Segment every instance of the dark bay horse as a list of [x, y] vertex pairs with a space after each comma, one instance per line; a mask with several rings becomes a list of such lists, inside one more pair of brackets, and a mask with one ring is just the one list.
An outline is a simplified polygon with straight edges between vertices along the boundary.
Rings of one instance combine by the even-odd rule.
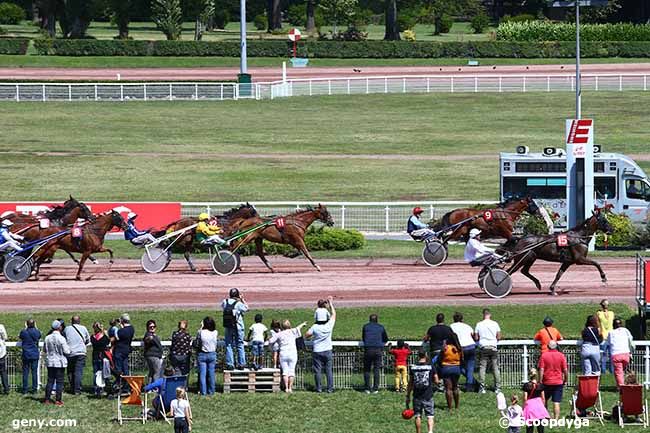
[[[35, 277], [37, 279], [40, 266], [46, 259], [51, 258], [58, 249], [62, 249], [70, 254], [71, 252], [81, 253], [78, 270], [75, 279], [80, 280], [83, 267], [86, 261], [91, 254], [105, 252], [109, 253], [109, 263], [113, 264], [113, 251], [103, 246], [105, 236], [114, 226], [126, 231], [127, 227], [125, 221], [117, 211], [112, 210], [96, 216], [95, 221], [82, 226], [82, 230], [83, 236], [78, 242], [73, 239], [71, 233], [55, 239], [49, 243], [40, 251], [36, 255], [37, 259], [35, 265], [36, 270]], [[48, 234], [56, 233], [60, 229], [52, 228], [53, 232]]]
[[[603, 283], [607, 282], [606, 276], [599, 263], [588, 258], [588, 245], [591, 238], [598, 230], [611, 235], [612, 229], [603, 211], [595, 210], [592, 216], [579, 225], [565, 233], [558, 233], [551, 235], [529, 235], [518, 239], [514, 238], [497, 250], [499, 252], [508, 251], [514, 258], [514, 263], [507, 272], [511, 274], [519, 270], [534, 283], [537, 288], [541, 291], [541, 285], [538, 279], [530, 273], [530, 269], [537, 259], [562, 263], [550, 287], [551, 294], [555, 295], [555, 288], [563, 273], [572, 265], [590, 265], [597, 268]], [[565, 235], [569, 245], [564, 247], [558, 245], [558, 238], [558, 236]]]
[[467, 239], [469, 231], [473, 228], [477, 228], [482, 231], [481, 235], [483, 239], [492, 238], [504, 238], [507, 240], [511, 239], [514, 228], [514, 224], [523, 212], [527, 211], [532, 214], [537, 213], [539, 208], [532, 198], [528, 197], [523, 199], [512, 200], [497, 205], [492, 209], [493, 217], [492, 221], [487, 221], [481, 216], [487, 209], [482, 210], [469, 208], [461, 208], [453, 210], [447, 213], [434, 225], [433, 230], [438, 231], [472, 217], [480, 216], [459, 227], [449, 236], [449, 240]]
[[[218, 224], [223, 228], [225, 237], [239, 230], [239, 226], [241, 222], [259, 215], [253, 205], [246, 203], [227, 211], [222, 215], [217, 215]], [[194, 228], [181, 235], [183, 236], [175, 242], [172, 250], [178, 253], [182, 253], [191, 271], [197, 271], [191, 259], [191, 254], [195, 248], [195, 242], [196, 232]], [[195, 217], [186, 217], [169, 224], [159, 231], [151, 232], [155, 237], [159, 237], [168, 233], [184, 229], [197, 223], [198, 219]]]
[[284, 227], [279, 228], [277, 223], [269, 225], [262, 229], [258, 230], [235, 242], [231, 248], [235, 250], [241, 246], [245, 245], [254, 240], [256, 248], [256, 253], [271, 272], [275, 271], [268, 261], [265, 256], [263, 248], [263, 240], [267, 240], [275, 243], [291, 245], [304, 255], [318, 271], [321, 271], [320, 267], [315, 263], [306, 246], [304, 240], [305, 234], [308, 228], [314, 221], [318, 220], [329, 226], [333, 226], [334, 222], [326, 206], [319, 204], [317, 207], [300, 210], [285, 216], [264, 218], [258, 216], [250, 218], [240, 223], [239, 230], [245, 230], [259, 224], [270, 221], [282, 219]]

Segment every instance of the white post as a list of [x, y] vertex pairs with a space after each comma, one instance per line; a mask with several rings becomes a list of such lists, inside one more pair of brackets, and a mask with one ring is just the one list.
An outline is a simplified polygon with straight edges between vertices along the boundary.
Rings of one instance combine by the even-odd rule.
[[350, 95], [350, 79], [347, 79], [347, 94]]
[[431, 78], [427, 77], [427, 93], [430, 93], [430, 79]]
[[16, 102], [20, 102], [19, 93], [19, 86], [17, 83], [15, 86], [16, 92], [16, 96], [15, 98]]
[[522, 90], [525, 94], [526, 90], [526, 77], [524, 74], [523, 79], [523, 83]]
[[342, 205], [341, 208], [341, 229], [345, 229], [345, 209], [346, 211], [345, 205]]
[[120, 85], [120, 100], [123, 101], [124, 99], [124, 86], [122, 85]]
[[385, 93], [388, 93], [388, 79], [389, 78], [385, 77], [385, 84], [384, 89], [385, 87]]
[[172, 94], [172, 85], [170, 82], [169, 87], [169, 100], [171, 101], [173, 97]]
[[143, 90], [144, 101], [147, 101], [147, 85], [145, 82]]
[[450, 80], [451, 89], [451, 93], [454, 93], [454, 79], [452, 76]]
[[595, 77], [595, 91], [598, 91], [599, 89], [599, 77], [597, 74]]
[[42, 88], [42, 100], [45, 101], [46, 99], [46, 93], [45, 86], [43, 83]]
[[[95, 101], [98, 101], [98, 87], [96, 83], [94, 86], [94, 91]], [[146, 90], [146, 85], [145, 88]]]
[[312, 79], [309, 79], [309, 96], [312, 96], [313, 95], [312, 90]]
[[72, 95], [71, 88], [72, 90], [72, 85], [68, 85], [68, 100], [71, 101], [72, 101]]
[[333, 94], [331, 92], [331, 80], [328, 79], [328, 95], [329, 95]]
[[645, 346], [644, 362], [645, 380], [646, 389], [647, 389], [649, 384], [650, 384], [650, 346]]
[[619, 75], [619, 91], [622, 91], [623, 89], [623, 79], [622, 75]]
[[434, 216], [434, 209], [433, 205], [431, 205], [429, 206], [430, 210], [430, 220], [433, 220]]
[[211, 213], [211, 208], [208, 204], [206, 208], [206, 212], [209, 216]]
[[475, 76], [474, 81], [474, 92], [477, 93], [478, 91], [478, 78], [479, 77]]
[[389, 223], [389, 213], [390, 209], [389, 206], [386, 206], [385, 209], [385, 232], [388, 233], [390, 228]]
[[571, 87], [571, 91], [574, 91], [575, 90], [574, 86], [574, 82], [575, 78], [574, 77], [570, 77]]
[[529, 356], [527, 347], [524, 343], [523, 347], [523, 351], [522, 355], [523, 361], [523, 368], [522, 383], [528, 381], [528, 370]]
[[551, 88], [550, 90], [550, 76], [547, 76], [547, 92], [550, 92]]
[[366, 78], [366, 94], [369, 94], [369, 80], [370, 79]]
[[403, 93], [406, 93], [406, 79], [404, 76], [403, 81]]
[[199, 83], [195, 84], [195, 100], [198, 100], [198, 84]]
[[[224, 96], [224, 86], [225, 85], [221, 84], [220, 89], [220, 100], [222, 100], [223, 102]], [[271, 99], [273, 99], [272, 97]]]
[[500, 94], [502, 91], [502, 76], [499, 76], [498, 85], [498, 90]]
[[286, 61], [283, 61], [282, 64], [282, 80], [284, 84], [287, 80], [287, 74], [286, 65]]

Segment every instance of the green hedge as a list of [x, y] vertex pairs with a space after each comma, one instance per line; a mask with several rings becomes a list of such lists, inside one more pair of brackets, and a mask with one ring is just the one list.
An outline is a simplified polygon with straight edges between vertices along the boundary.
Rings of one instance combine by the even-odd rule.
[[0, 54], [21, 55], [25, 55], [29, 44], [29, 40], [20, 38], [21, 39], [13, 38], [0, 38]]
[[[298, 44], [298, 55], [311, 58], [437, 58], [444, 57], [467, 58], [570, 58], [575, 57], [575, 44], [569, 41], [563, 42], [520, 42], [498, 41], [436, 42], [419, 41], [415, 42], [369, 40], [356, 42], [334, 41], [306, 41]], [[238, 57], [240, 52], [239, 41], [209, 42], [177, 41], [143, 41], [39, 39], [34, 41], [36, 51], [42, 55], [79, 56], [195, 56]], [[582, 57], [650, 57], [650, 41], [626, 42], [591, 42], [587, 41], [582, 44]], [[290, 43], [280, 40], [248, 41], [248, 57], [288, 57], [291, 47]]]
[[[576, 24], [560, 23], [555, 23], [547, 21], [527, 21], [525, 22], [508, 22], [500, 24], [496, 31], [496, 40], [524, 42], [557, 41], [575, 41], [576, 33]], [[650, 24], [633, 24], [619, 23], [617, 24], [585, 24], [580, 26], [581, 35], [581, 41], [650, 41]]]

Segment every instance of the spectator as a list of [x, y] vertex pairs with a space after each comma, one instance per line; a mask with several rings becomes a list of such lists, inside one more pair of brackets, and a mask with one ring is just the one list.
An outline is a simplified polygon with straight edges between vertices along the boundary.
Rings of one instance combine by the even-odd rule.
[[68, 366], [67, 371], [69, 384], [74, 395], [81, 395], [83, 373], [85, 365], [87, 352], [87, 346], [91, 345], [90, 336], [86, 327], [80, 324], [80, 316], [73, 316], [71, 319], [71, 325], [62, 330], [62, 334], [65, 338], [70, 349], [70, 353], [68, 356]]
[[120, 318], [116, 318], [109, 321], [109, 325], [108, 336], [113, 345], [116, 340], [117, 331], [120, 329]]
[[585, 327], [582, 332], [581, 356], [583, 369], [583, 374], [587, 375], [596, 374], [600, 374], [600, 345], [602, 341], [602, 337], [597, 327], [597, 320], [596, 316], [592, 315], [587, 317]]
[[548, 350], [540, 355], [539, 366], [540, 381], [544, 386], [545, 395], [547, 402], [550, 398], [553, 403], [554, 418], [559, 420], [560, 412], [560, 404], [562, 400], [564, 384], [567, 382], [568, 375], [567, 370], [567, 361], [565, 356], [562, 352], [558, 351], [558, 345], [556, 341], [552, 340], [548, 342]]
[[[609, 332], [613, 329], [613, 322], [615, 317], [615, 313], [609, 309], [609, 301], [606, 299], [602, 299], [600, 303], [601, 309], [595, 313], [598, 321], [598, 328], [603, 340], [600, 347], [601, 357], [601, 372], [604, 373], [607, 371], [607, 365], [611, 356], [607, 340]], [[610, 371], [613, 372], [613, 368], [610, 362]]]
[[45, 391], [45, 396], [44, 403], [48, 404], [52, 403], [51, 396], [54, 384], [56, 383], [56, 399], [55, 404], [58, 406], [63, 406], [62, 397], [65, 369], [68, 365], [68, 361], [67, 357], [71, 352], [67, 342], [60, 332], [61, 324], [57, 319], [52, 324], [52, 332], [45, 338], [44, 345], [44, 352], [46, 356], [47, 374], [47, 385]]
[[[273, 363], [273, 368], [277, 369], [279, 366], [279, 358], [280, 346], [278, 341], [270, 345], [272, 353]], [[279, 321], [275, 319], [272, 319], [270, 327], [271, 327], [270, 336], [272, 337], [281, 331], [281, 325]]]
[[511, 399], [511, 405], [507, 408], [508, 428], [508, 433], [520, 433], [522, 424], [523, 411], [521, 406], [519, 404], [518, 397], [516, 394], [512, 394]]
[[328, 309], [328, 300], [323, 299], [319, 299], [317, 303], [317, 308], [314, 313], [314, 322], [315, 322], [319, 321], [319, 317], [321, 318], [325, 316], [327, 316], [328, 321], [330, 313]]
[[249, 329], [248, 340], [250, 345], [253, 358], [252, 362], [252, 366], [255, 371], [261, 368], [264, 360], [264, 344], [268, 337], [268, 328], [262, 323], [264, 315], [257, 313], [254, 318], [255, 322]]
[[171, 367], [166, 367], [162, 376], [154, 380], [148, 384], [143, 387], [143, 392], [150, 392], [154, 391], [160, 393], [151, 400], [152, 407], [149, 411], [147, 415], [154, 419], [159, 419], [163, 417], [164, 405], [161, 404], [161, 397], [160, 395], [164, 389], [166, 384], [166, 379], [169, 377], [174, 376], [174, 369]]
[[438, 313], [436, 316], [436, 325], [431, 326], [428, 330], [424, 338], [424, 341], [429, 343], [430, 355], [432, 364], [438, 363], [438, 358], [445, 341], [452, 339], [454, 334], [451, 328], [444, 323], [445, 317], [443, 313]]
[[448, 409], [452, 410], [452, 397], [455, 409], [459, 409], [459, 392], [458, 383], [461, 372], [461, 368], [463, 351], [455, 336], [445, 343], [439, 357], [441, 367], [440, 374], [444, 382], [445, 393]]
[[191, 345], [192, 339], [187, 330], [188, 328], [188, 320], [182, 320], [178, 322], [178, 330], [173, 332], [171, 337], [170, 358], [170, 364], [174, 369], [176, 375], [182, 375], [186, 376], [189, 374], [192, 348]]
[[403, 339], [397, 339], [397, 348], [393, 348], [390, 342], [388, 346], [389, 352], [394, 357], [395, 367], [395, 390], [398, 392], [405, 392], [408, 385], [408, 358], [411, 353], [411, 351]]
[[[225, 331], [226, 359], [226, 369], [240, 369], [244, 368], [246, 361], [244, 347], [244, 339], [245, 327], [243, 318], [243, 314], [250, 309], [237, 288], [232, 288], [229, 292], [229, 297], [223, 300], [221, 305], [223, 312], [223, 324]], [[237, 363], [235, 366], [234, 353], [235, 349], [237, 352]]]
[[22, 350], [22, 380], [22, 393], [27, 395], [28, 389], [28, 381], [31, 370], [32, 382], [31, 392], [36, 394], [38, 383], [38, 364], [40, 353], [38, 345], [41, 337], [41, 333], [37, 328], [34, 319], [28, 319], [25, 324], [25, 328], [20, 333], [19, 337]]
[[179, 387], [176, 390], [176, 399], [171, 401], [170, 406], [171, 412], [174, 419], [174, 433], [187, 433], [191, 431], [192, 419], [192, 413], [185, 389]]
[[[362, 333], [362, 339], [364, 347], [364, 376], [365, 390], [366, 394], [378, 394], [380, 371], [382, 368], [383, 346], [388, 342], [388, 337], [384, 327], [378, 323], [378, 316], [372, 313], [369, 317], [369, 322], [363, 326]], [[373, 368], [373, 384], [371, 388], [370, 380], [370, 372]]]
[[[524, 397], [524, 404], [523, 415], [526, 425], [526, 433], [533, 433], [534, 427], [532, 421], [546, 419], [550, 418], [545, 406], [545, 399], [544, 386], [538, 382], [538, 373], [535, 368], [531, 368], [529, 375], [529, 381], [523, 385]], [[545, 428], [541, 425], [537, 425], [537, 433], [543, 433]]]
[[7, 369], [7, 363], [6, 365], [7, 358], [6, 341], [8, 338], [6, 330], [3, 324], [0, 324], [0, 376], [2, 381], [3, 393], [5, 395], [9, 393], [9, 387]]
[[416, 433], [421, 433], [421, 419], [423, 412], [427, 419], [428, 433], [433, 433], [434, 423], [433, 384], [438, 382], [438, 377], [432, 365], [428, 360], [426, 351], [421, 349], [418, 353], [418, 364], [410, 366], [410, 376], [406, 396], [406, 405], [408, 409], [411, 402], [411, 393], [413, 393], [412, 406], [415, 413], [415, 419]]
[[298, 357], [296, 343], [296, 338], [301, 337], [301, 329], [306, 325], [305, 321], [293, 329], [289, 320], [285, 320], [282, 324], [282, 331], [274, 335], [269, 339], [268, 343], [273, 344], [277, 341], [280, 347], [279, 358], [286, 393], [293, 393], [293, 385], [295, 377], [295, 368]]
[[322, 378], [322, 370], [325, 369], [327, 384], [327, 392], [331, 394], [334, 390], [333, 375], [332, 334], [336, 319], [336, 311], [333, 305], [333, 299], [330, 295], [326, 304], [329, 308], [320, 308], [316, 310], [315, 323], [306, 333], [305, 337], [313, 339], [313, 351], [312, 355], [316, 392], [321, 394], [322, 390], [321, 382]]
[[456, 312], [453, 317], [454, 322], [449, 326], [457, 337], [463, 352], [463, 362], [461, 368], [461, 372], [465, 375], [466, 379], [464, 390], [475, 392], [474, 372], [476, 359], [476, 346], [474, 330], [470, 326], [463, 322], [463, 316], [461, 312]]
[[500, 374], [498, 362], [498, 350], [497, 346], [498, 342], [502, 337], [499, 324], [491, 319], [491, 313], [489, 309], [483, 309], [483, 320], [477, 323], [474, 333], [474, 339], [478, 342], [480, 358], [479, 377], [480, 393], [486, 393], [486, 385], [485, 378], [488, 362], [491, 364], [494, 376], [495, 390], [498, 394], [500, 390]]
[[[110, 341], [103, 328], [102, 324], [99, 322], [93, 322], [93, 335], [89, 338], [93, 349], [92, 353], [93, 383], [96, 384], [94, 379], [98, 372], [103, 372], [103, 361], [105, 354], [109, 347]], [[94, 390], [96, 396], [101, 397], [102, 388], [95, 385]]]
[[200, 393], [203, 395], [213, 395], [215, 392], [215, 379], [216, 353], [218, 341], [218, 334], [215, 322], [213, 318], [209, 316], [204, 318], [201, 323], [201, 327], [197, 334], [198, 346], [199, 351], [197, 356], [199, 372], [199, 377]]
[[630, 361], [631, 349], [634, 349], [634, 345], [633, 338], [629, 330], [623, 326], [623, 322], [619, 317], [613, 320], [613, 328], [608, 334], [608, 345], [611, 355], [611, 360], [614, 370], [615, 379], [618, 387], [624, 383], [624, 372]]
[[543, 328], [538, 331], [534, 337], [535, 343], [540, 345], [540, 349], [542, 354], [548, 350], [547, 346], [550, 341], [561, 341], [563, 338], [560, 332], [556, 328], [552, 326], [554, 322], [549, 316], [546, 316], [543, 321]]
[[[129, 375], [130, 373], [128, 356], [131, 352], [132, 348], [131, 346], [135, 331], [130, 322], [130, 316], [125, 312], [120, 318], [120, 327], [115, 333], [115, 342], [113, 348], [113, 356], [115, 368], [119, 375]], [[128, 391], [128, 383], [120, 381], [122, 389]]]
[[155, 320], [148, 320], [146, 324], [146, 330], [143, 337], [144, 355], [148, 370], [148, 378], [150, 382], [160, 378], [162, 371], [162, 359], [163, 351], [162, 344], [159, 337], [156, 333], [157, 325]]

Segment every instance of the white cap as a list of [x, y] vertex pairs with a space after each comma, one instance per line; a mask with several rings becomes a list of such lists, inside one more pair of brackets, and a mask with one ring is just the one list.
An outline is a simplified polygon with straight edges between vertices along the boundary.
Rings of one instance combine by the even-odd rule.
[[472, 238], [474, 238], [480, 234], [481, 232], [482, 231], [477, 228], [472, 228], [469, 233], [469, 237]]
[[129, 219], [129, 220], [137, 217], [137, 214], [133, 212], [129, 212], [127, 215], [127, 219]]
[[8, 227], [13, 225], [13, 222], [7, 219], [3, 219], [1, 224]]

